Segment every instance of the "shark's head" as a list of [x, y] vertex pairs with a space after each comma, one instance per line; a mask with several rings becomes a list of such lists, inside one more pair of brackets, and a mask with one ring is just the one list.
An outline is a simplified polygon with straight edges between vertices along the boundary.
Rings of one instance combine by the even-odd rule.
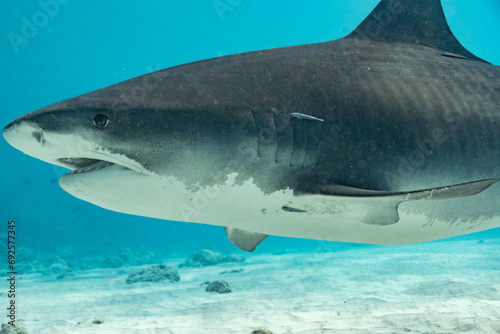
[[[212, 113], [198, 113], [192, 110], [166, 109], [161, 110], [150, 106], [138, 108], [115, 107], [109, 100], [83, 96], [63, 101], [22, 116], [3, 128], [3, 136], [9, 144], [26, 154], [49, 163], [71, 169], [69, 173], [62, 176], [59, 181], [60, 186], [71, 195], [109, 209], [117, 211], [150, 215], [154, 208], [177, 205], [190, 200], [196, 187], [210, 186], [223, 183], [228, 175], [234, 172], [237, 145], [231, 145], [241, 138], [241, 128], [231, 129], [224, 119]], [[181, 220], [183, 216], [173, 215], [172, 219]]]
[[76, 109], [71, 103], [58, 103], [20, 117], [8, 125], [3, 130], [3, 135], [9, 144], [24, 153], [49, 163], [72, 169], [71, 175], [81, 173], [88, 173], [114, 165], [141, 174], [148, 174], [147, 169], [137, 159], [134, 155], [129, 144], [118, 140], [116, 113], [109, 110], [104, 110], [89, 108]]
[[[49, 163], [71, 169], [71, 171], [60, 178], [59, 183], [63, 189], [74, 196], [101, 206], [122, 212], [141, 203], [141, 198], [148, 202], [147, 194], [152, 182], [152, 176], [169, 176], [168, 168], [182, 169], [174, 162], [182, 160], [186, 163], [194, 163], [186, 160], [185, 154], [181, 159], [175, 158], [187, 149], [181, 145], [188, 145], [189, 140], [181, 141], [175, 130], [176, 112], [162, 112], [162, 117], [166, 117], [165, 122], [154, 116], [158, 111], [147, 109], [113, 107], [97, 98], [83, 98], [77, 97], [41, 109], [25, 115], [12, 122], [3, 129], [3, 135], [9, 144], [26, 154]], [[135, 195], [141, 186], [145, 194]], [[152, 193], [151, 196], [162, 197]]]

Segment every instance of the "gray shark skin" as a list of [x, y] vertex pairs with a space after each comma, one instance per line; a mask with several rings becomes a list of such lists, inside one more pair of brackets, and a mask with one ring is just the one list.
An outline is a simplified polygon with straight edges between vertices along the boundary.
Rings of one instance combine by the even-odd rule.
[[19, 118], [4, 128], [3, 135], [12, 146], [34, 157], [73, 170], [59, 180], [61, 187], [76, 197], [114, 211], [157, 218], [225, 226], [228, 237], [240, 249], [251, 251], [269, 235], [387, 245], [410, 244], [500, 227], [500, 130], [500, 69], [468, 52], [454, 37], [448, 26], [439, 0], [383, 0], [353, 33], [336, 41], [236, 54], [178, 66], [142, 76], [43, 108]]

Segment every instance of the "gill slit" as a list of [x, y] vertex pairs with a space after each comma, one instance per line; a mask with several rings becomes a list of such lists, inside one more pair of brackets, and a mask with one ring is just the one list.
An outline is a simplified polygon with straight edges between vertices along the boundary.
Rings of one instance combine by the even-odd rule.
[[278, 136], [276, 126], [274, 119], [274, 113], [272, 113], [271, 116], [271, 122], [273, 129], [275, 141], [275, 163], [278, 163]]
[[255, 111], [252, 109], [250, 110], [254, 124], [256, 130], [257, 148], [257, 154], [259, 158], [261, 158], [260, 149], [260, 131], [258, 127], [256, 118]]

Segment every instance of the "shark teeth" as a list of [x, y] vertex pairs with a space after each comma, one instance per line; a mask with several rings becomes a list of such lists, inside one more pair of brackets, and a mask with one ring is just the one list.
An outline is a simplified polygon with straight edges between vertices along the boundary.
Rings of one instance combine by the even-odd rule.
[[77, 169], [74, 170], [67, 174], [77, 174], [82, 173], [99, 170], [107, 167], [113, 164], [113, 163], [106, 161], [97, 161], [97, 162], [89, 166], [84, 167]]

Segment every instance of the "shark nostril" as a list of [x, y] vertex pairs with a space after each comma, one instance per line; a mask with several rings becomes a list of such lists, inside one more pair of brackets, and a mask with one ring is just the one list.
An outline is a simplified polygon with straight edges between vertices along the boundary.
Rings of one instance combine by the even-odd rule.
[[32, 135], [39, 143], [43, 145], [45, 142], [43, 135], [44, 134], [40, 131], [34, 131], [33, 130]]

